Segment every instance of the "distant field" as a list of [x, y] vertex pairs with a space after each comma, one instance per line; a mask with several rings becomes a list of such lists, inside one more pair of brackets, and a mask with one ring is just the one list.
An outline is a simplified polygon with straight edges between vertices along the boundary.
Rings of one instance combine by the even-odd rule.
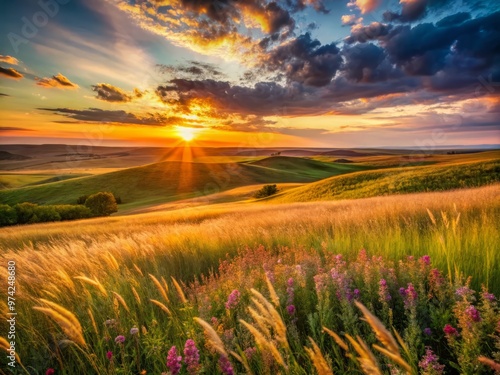
[[26, 186], [35, 185], [39, 185], [47, 183], [56, 182], [70, 179], [85, 176], [89, 174], [56, 174], [58, 175], [50, 174], [29, 174], [7, 173], [0, 173], [0, 189], [13, 189]]
[[182, 199], [204, 196], [241, 186], [269, 183], [310, 182], [323, 178], [368, 168], [362, 166], [340, 165], [326, 163], [307, 159], [278, 157], [250, 163], [200, 163], [164, 162], [97, 175], [37, 186], [0, 191], [0, 202], [10, 204], [27, 201], [42, 204], [75, 203], [79, 196], [100, 191], [109, 191], [121, 197], [124, 203], [121, 208], [128, 209]]
[[480, 186], [500, 182], [500, 159], [488, 161], [472, 161], [463, 160], [459, 163], [449, 163], [442, 165], [384, 169], [354, 173], [346, 175], [333, 177], [290, 190], [270, 198], [273, 202], [302, 202], [324, 200], [361, 198], [385, 195], [435, 191], [439, 191]]

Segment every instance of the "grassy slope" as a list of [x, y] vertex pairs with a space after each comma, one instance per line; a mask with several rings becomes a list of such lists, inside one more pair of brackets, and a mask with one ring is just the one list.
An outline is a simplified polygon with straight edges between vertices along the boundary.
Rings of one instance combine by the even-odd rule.
[[0, 191], [0, 202], [10, 204], [27, 201], [43, 204], [68, 203], [74, 203], [79, 195], [91, 194], [97, 191], [110, 191], [122, 197], [125, 208], [129, 208], [216, 193], [232, 188], [254, 184], [288, 182], [309, 182], [330, 176], [360, 169], [355, 167], [330, 164], [306, 159], [281, 157], [265, 159], [263, 165], [256, 163], [198, 163], [164, 162], [98, 175], [36, 186]]
[[329, 178], [315, 183], [289, 190], [272, 198], [272, 202], [301, 202], [323, 200], [360, 198], [384, 195], [447, 190], [461, 188], [482, 186], [500, 181], [500, 158], [495, 160], [452, 163], [440, 165], [400, 168], [394, 168], [372, 171], [367, 171]]
[[61, 175], [47, 174], [23, 174], [9, 173], [0, 174], [0, 189], [13, 189], [25, 186], [32, 185], [38, 185], [70, 179], [84, 176], [87, 174], [65, 174]]

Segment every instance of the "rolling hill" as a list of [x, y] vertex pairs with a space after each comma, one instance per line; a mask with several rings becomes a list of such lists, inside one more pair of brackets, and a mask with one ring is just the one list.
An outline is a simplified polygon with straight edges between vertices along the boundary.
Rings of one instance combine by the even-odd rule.
[[268, 199], [273, 202], [301, 202], [327, 200], [363, 198], [396, 194], [441, 191], [462, 188], [469, 188], [492, 184], [500, 182], [500, 159], [485, 161], [476, 161], [465, 163], [399, 168], [391, 168], [372, 171], [364, 171], [330, 178], [289, 190]]
[[308, 159], [284, 157], [273, 157], [250, 163], [193, 163], [170, 161], [152, 164], [113, 172], [40, 185], [0, 191], [0, 203], [13, 204], [25, 201], [42, 204], [74, 204], [79, 196], [101, 191], [109, 191], [121, 197], [123, 202], [122, 208], [132, 208], [212, 194], [241, 186], [270, 183], [291, 182], [311, 182], [323, 178], [359, 170], [359, 166], [331, 164]]

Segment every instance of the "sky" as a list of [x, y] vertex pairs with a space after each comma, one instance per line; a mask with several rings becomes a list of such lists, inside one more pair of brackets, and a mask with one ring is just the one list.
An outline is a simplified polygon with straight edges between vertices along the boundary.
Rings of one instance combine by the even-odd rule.
[[497, 0], [214, 0], [17, 0], [3, 3], [0, 18], [0, 144], [34, 144], [57, 143], [108, 146], [172, 146], [191, 138], [199, 145], [215, 147], [412, 147], [428, 150], [449, 145], [500, 144], [500, 6]]

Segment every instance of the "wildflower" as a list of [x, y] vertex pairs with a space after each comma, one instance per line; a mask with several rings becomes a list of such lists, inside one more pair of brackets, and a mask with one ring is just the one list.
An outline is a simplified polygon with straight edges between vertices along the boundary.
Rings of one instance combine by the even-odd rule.
[[433, 353], [433, 351], [427, 346], [425, 354], [419, 362], [418, 365], [422, 369], [424, 374], [435, 375], [439, 375], [443, 374], [445, 365], [440, 365], [438, 361], [439, 357]]
[[180, 371], [182, 364], [181, 366], [182, 357], [178, 355], [177, 351], [176, 346], [172, 346], [168, 352], [167, 358], [167, 362], [166, 364], [169, 369], [171, 373], [171, 375], [177, 375]]
[[431, 336], [432, 334], [432, 330], [428, 327], [426, 328], [424, 328], [423, 333], [428, 336]]
[[228, 375], [234, 375], [234, 371], [232, 366], [229, 360], [226, 356], [222, 355], [221, 357], [220, 355], [219, 364], [220, 368], [223, 374]]
[[110, 361], [112, 360], [113, 356], [113, 355], [112, 351], [108, 351], [106, 354], [107, 359]]
[[212, 325], [216, 327], [219, 325], [218, 319], [216, 317], [212, 317], [211, 320]]
[[115, 343], [119, 344], [123, 344], [125, 341], [125, 337], [122, 335], [120, 335], [115, 338]]
[[479, 312], [474, 306], [471, 305], [465, 309], [465, 312], [472, 321], [477, 322], [481, 321], [480, 313]]
[[314, 276], [315, 288], [318, 295], [326, 289], [327, 282], [327, 279], [326, 274], [318, 274]]
[[491, 293], [485, 292], [484, 292], [482, 296], [484, 297], [482, 298], [491, 302], [494, 302], [496, 299], [495, 295]]
[[[412, 283], [409, 283], [407, 289], [404, 290], [404, 288], [400, 288], [400, 292], [404, 298], [404, 302], [405, 308], [410, 309], [416, 306], [416, 301], [418, 296], [416, 291]], [[402, 293], [401, 289], [403, 289], [405, 293]]]
[[399, 294], [403, 297], [407, 296], [406, 295], [406, 289], [404, 287], [400, 287], [402, 288], [399, 288]]
[[387, 281], [385, 279], [381, 279], [379, 282], [379, 300], [382, 302], [387, 302], [391, 300], [392, 298], [389, 292], [389, 289], [387, 285]]
[[255, 355], [257, 351], [255, 347], [250, 347], [246, 349], [245, 348], [244, 353], [247, 359], [251, 359], [253, 355]]
[[130, 333], [131, 335], [135, 335], [138, 334], [139, 330], [138, 328], [134, 326], [134, 327], [131, 328]]
[[108, 327], [114, 327], [116, 323], [116, 320], [114, 319], [108, 319], [103, 323]]
[[146, 375], [147, 373], [147, 372], [144, 368], [140, 373], [140, 375]]
[[228, 309], [230, 310], [236, 307], [239, 301], [240, 296], [240, 292], [236, 289], [231, 292], [225, 305], [226, 309]]
[[448, 324], [447, 323], [443, 329], [443, 330], [446, 336], [449, 337], [458, 336], [458, 331], [452, 326]]
[[420, 262], [425, 265], [430, 265], [431, 261], [430, 257], [429, 255], [425, 255], [420, 258]]
[[296, 310], [295, 306], [293, 305], [288, 305], [287, 307], [287, 311], [289, 315], [294, 315]]
[[469, 298], [472, 300], [474, 300], [473, 294], [476, 293], [467, 286], [463, 286], [456, 289], [455, 294], [459, 297], [463, 297], [463, 298], [468, 300]]
[[193, 339], [188, 339], [185, 344], [184, 349], [184, 362], [186, 363], [188, 372], [190, 374], [196, 374], [199, 368], [199, 361], [200, 359], [199, 352]]
[[354, 299], [358, 299], [360, 295], [360, 290], [358, 289], [354, 289], [353, 293], [354, 295]]
[[51, 375], [55, 374], [55, 370], [53, 368], [49, 368], [48, 370], [47, 368], [45, 375]]
[[294, 282], [293, 278], [289, 278], [287, 281], [287, 291], [286, 289], [287, 295], [287, 302], [288, 304], [292, 304], [293, 303], [294, 295]]

